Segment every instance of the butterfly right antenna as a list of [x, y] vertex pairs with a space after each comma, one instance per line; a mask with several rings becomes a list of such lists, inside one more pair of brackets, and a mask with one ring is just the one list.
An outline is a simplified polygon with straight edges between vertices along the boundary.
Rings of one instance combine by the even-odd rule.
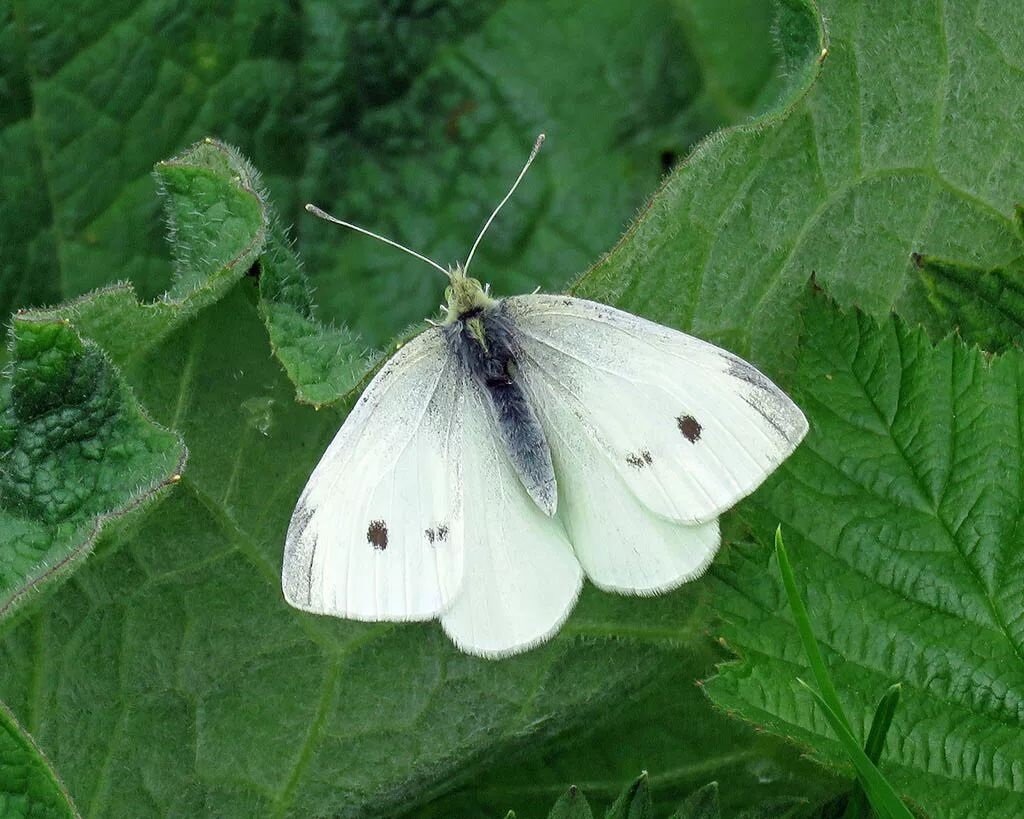
[[478, 235], [462, 268], [464, 273], [467, 271], [477, 248], [481, 240], [498, 213], [510, 198], [524, 177], [527, 171], [537, 155], [545, 139], [545, 134], [541, 133], [537, 138], [526, 162], [520, 173], [508, 192], [490, 215]]

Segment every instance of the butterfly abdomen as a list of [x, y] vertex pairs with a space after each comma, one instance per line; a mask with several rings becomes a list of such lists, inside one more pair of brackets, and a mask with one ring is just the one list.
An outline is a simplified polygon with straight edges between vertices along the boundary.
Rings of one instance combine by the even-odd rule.
[[518, 377], [518, 347], [513, 323], [503, 313], [499, 302], [493, 306], [469, 310], [445, 328], [448, 343], [463, 369], [482, 391], [492, 418], [499, 432], [506, 451], [524, 487], [541, 510], [550, 515], [554, 513], [557, 502], [557, 492], [549, 447], [541, 426]]

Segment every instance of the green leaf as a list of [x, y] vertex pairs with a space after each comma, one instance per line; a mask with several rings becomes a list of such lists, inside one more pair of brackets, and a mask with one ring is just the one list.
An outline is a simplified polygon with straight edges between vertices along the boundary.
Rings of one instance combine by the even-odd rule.
[[318, 406], [331, 403], [348, 394], [365, 374], [369, 364], [361, 341], [349, 330], [322, 324], [316, 319], [312, 289], [260, 183], [258, 172], [234, 148], [207, 138], [173, 160], [157, 164], [157, 176], [166, 201], [172, 251], [175, 257], [175, 280], [170, 292], [154, 305], [145, 305], [151, 310], [172, 304], [180, 308], [173, 313], [179, 321], [223, 295], [243, 272], [258, 277], [261, 313], [267, 326], [271, 348], [296, 386], [298, 400]]
[[166, 291], [172, 278], [151, 177], [153, 164], [210, 133], [247, 147], [260, 143], [260, 167], [275, 181], [287, 175], [289, 190], [302, 170], [305, 145], [302, 129], [295, 129], [297, 62], [294, 45], [301, 31], [297, 9], [263, 0], [219, 6], [176, 7], [166, 1], [131, 7], [91, 1], [78, 4], [73, 19], [56, 15], [47, 3], [32, 0], [0, 6], [0, 33], [4, 46], [0, 63], [4, 87], [0, 128], [5, 195], [0, 216], [0, 246], [4, 246], [4, 313], [14, 305], [51, 303], [92, 291], [115, 280], [131, 280], [145, 300]]
[[593, 814], [585, 796], [575, 785], [571, 787], [558, 799], [548, 815], [548, 819], [592, 819]]
[[[791, 88], [803, 95], [757, 122], [723, 131], [700, 145], [668, 181], [618, 247], [579, 281], [575, 290], [724, 345], [778, 375], [792, 368], [799, 332], [802, 288], [812, 274], [839, 301], [881, 316], [895, 308], [910, 323], [922, 322], [936, 339], [949, 332], [949, 304], [938, 309], [911, 256], [915, 252], [979, 270], [1005, 269], [1024, 256], [1024, 245], [1016, 215], [1024, 135], [1017, 112], [1024, 103], [1019, 41], [1024, 11], [1014, 0], [974, 0], [952, 3], [929, 0], [900, 0], [880, 14], [865, 0], [821, 0], [821, 15], [828, 22], [827, 51], [814, 84], [808, 88], [817, 61], [802, 59], [791, 69]], [[820, 40], [812, 16], [800, 13], [802, 2], [784, 2], [778, 33], [789, 54], [805, 54]], [[965, 292], [949, 296], [958, 306], [982, 298], [968, 280]], [[1003, 346], [1011, 340], [1007, 326], [999, 324], [992, 340]]]
[[605, 819], [653, 819], [653, 808], [647, 772], [643, 771], [640, 776], [624, 789], [615, 802], [606, 813]]
[[266, 240], [268, 217], [259, 187], [258, 173], [238, 152], [223, 143], [207, 138], [173, 159], [158, 163], [155, 172], [160, 191], [164, 197], [171, 249], [175, 268], [172, 285], [167, 295], [168, 300], [180, 301], [200, 291], [208, 294], [204, 302], [209, 304], [229, 288], [257, 257]]
[[720, 819], [721, 815], [718, 782], [711, 782], [690, 795], [673, 815], [671, 819]]
[[[711, 674], [713, 662], [722, 656], [708, 644], [684, 638], [673, 621], [674, 595], [647, 601], [587, 594], [567, 627], [592, 637], [615, 630], [654, 642], [678, 642], [687, 654], [665, 654], [659, 674], [644, 686], [637, 684], [615, 704], [615, 717], [581, 734], [577, 730], [548, 743], [510, 770], [499, 765], [477, 776], [458, 791], [416, 812], [417, 819], [435, 817], [495, 815], [512, 804], [522, 814], [544, 814], [564, 792], [566, 782], [577, 781], [592, 805], [611, 804], [643, 765], [649, 765], [649, 780], [660, 805], [677, 804], [705, 783], [710, 772], [719, 779], [723, 814], [738, 815], [744, 808], [799, 793], [803, 802], [823, 801], [849, 785], [837, 777], [823, 776], [821, 769], [775, 739], [709, 707], [706, 696], [693, 679]], [[707, 629], [712, 607], [695, 607], [690, 625], [698, 635]], [[628, 612], [636, 611], [637, 620], [629, 622]]]
[[[781, 519], [805, 585], [802, 592], [817, 623], [815, 631], [855, 737], [865, 735], [875, 696], [895, 679], [902, 680], [902, 696], [881, 756], [881, 769], [900, 794], [910, 797], [931, 815], [1017, 816], [1024, 808], [1014, 769], [1022, 722], [1014, 704], [1024, 693], [1024, 663], [1021, 658], [1024, 568], [1020, 555], [1024, 460], [1021, 444], [1022, 354], [1016, 349], [994, 359], [949, 337], [933, 347], [924, 334], [891, 317], [878, 324], [859, 313], [844, 315], [819, 297], [809, 299], [794, 393], [811, 420], [811, 435], [789, 463], [746, 510], [754, 532], [764, 532]], [[778, 584], [763, 549], [741, 547], [716, 565], [717, 601], [727, 621], [723, 636], [744, 658], [725, 667], [706, 687], [717, 704], [812, 748], [825, 763], [843, 767], [843, 754], [813, 703], [793, 682], [806, 666]]]
[[107, 286], [87, 296], [41, 314], [70, 320], [81, 333], [96, 342], [122, 367], [133, 367], [150, 351], [183, 324], [230, 291], [259, 256], [266, 242], [269, 218], [255, 170], [231, 147], [208, 138], [156, 167], [155, 175], [166, 206], [171, 250], [175, 260], [175, 276], [170, 290], [151, 303], [140, 303], [130, 283]]
[[271, 348], [295, 384], [299, 400], [318, 405], [330, 403], [350, 392], [364, 375], [369, 364], [361, 341], [347, 329], [325, 326], [316, 319], [311, 288], [262, 187], [258, 172], [231, 146], [206, 138], [173, 159], [158, 163], [155, 174], [164, 199], [175, 271], [171, 289], [153, 303], [139, 303], [129, 285], [106, 288], [57, 312], [72, 317], [76, 325], [102, 345], [118, 362], [133, 364], [181, 324], [193, 318], [197, 312], [220, 299], [247, 273], [258, 274], [261, 313], [267, 326]]
[[738, 814], [735, 819], [833, 819], [836, 815], [831, 808], [833, 803], [829, 802], [814, 808], [808, 807], [807, 800], [797, 797], [771, 799], [756, 807], [745, 810]]
[[290, 244], [274, 216], [268, 244], [258, 264], [260, 307], [269, 335], [271, 348], [295, 386], [297, 400], [319, 407], [335, 402], [351, 393], [367, 373], [372, 361], [379, 363], [380, 355], [371, 355], [357, 335], [344, 327], [323, 324], [316, 317], [312, 289]]
[[8, 616], [34, 592], [67, 577], [91, 551], [98, 535], [108, 522], [147, 502], [180, 477], [186, 454], [179, 436], [148, 419], [110, 361], [94, 343], [82, 341], [68, 321], [23, 312], [14, 319], [11, 335], [11, 364], [3, 388], [0, 433], [4, 455], [0, 469], [0, 621]]
[[955, 327], [964, 339], [988, 349], [1000, 351], [1021, 340], [1024, 327], [1024, 257], [1011, 260], [1005, 265], [990, 269], [915, 253], [912, 258], [934, 309], [946, 326]]
[[19, 724], [6, 705], [0, 702], [0, 815], [8, 819], [80, 819], [80, 815], [54, 769], [31, 737]]

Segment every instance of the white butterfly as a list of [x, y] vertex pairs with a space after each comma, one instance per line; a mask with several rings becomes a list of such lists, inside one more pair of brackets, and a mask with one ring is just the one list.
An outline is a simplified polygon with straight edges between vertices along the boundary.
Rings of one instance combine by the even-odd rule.
[[[542, 134], [515, 183], [483, 227], [464, 266], [449, 271], [409, 250], [448, 276], [446, 316], [400, 349], [371, 381], [314, 470], [298, 502], [287, 533], [282, 581], [286, 600], [298, 609], [361, 620], [400, 621], [439, 619], [446, 633], [464, 652], [494, 658], [516, 653], [549, 639], [569, 616], [586, 575], [600, 589], [644, 596], [669, 590], [704, 573], [719, 545], [717, 516], [755, 489], [796, 447], [808, 429], [804, 415], [783, 392], [750, 364], [706, 342], [605, 305], [566, 296], [535, 294], [495, 300], [466, 270], [487, 227], [521, 181], [543, 140]], [[312, 213], [408, 249], [307, 206]]]

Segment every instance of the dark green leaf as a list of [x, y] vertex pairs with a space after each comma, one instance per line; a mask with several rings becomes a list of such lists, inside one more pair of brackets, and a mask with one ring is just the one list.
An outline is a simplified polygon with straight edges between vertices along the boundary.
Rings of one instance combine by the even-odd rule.
[[605, 815], [605, 819], [653, 819], [653, 808], [647, 772], [643, 771], [637, 779], [625, 788]]
[[[719, 342], [777, 374], [792, 367], [800, 326], [799, 315], [802, 289], [813, 273], [837, 300], [882, 316], [894, 308], [910, 322], [923, 322], [936, 338], [949, 331], [949, 306], [937, 309], [911, 258], [914, 252], [981, 270], [1005, 269], [1024, 256], [1024, 243], [1014, 208], [1022, 199], [1019, 181], [1024, 153], [1024, 122], [1016, 113], [1024, 102], [1019, 32], [1024, 26], [1024, 8], [1012, 0], [970, 0], [946, 4], [935, 0], [900, 0], [880, 14], [864, 0], [824, 0], [819, 4], [829, 32], [823, 40], [799, 0], [786, 0], [777, 34], [787, 49], [790, 83], [802, 96], [755, 123], [728, 130], [701, 144], [668, 182], [617, 248], [581, 279], [575, 291]], [[818, 60], [802, 55], [828, 47], [813, 87], [807, 88]], [[1002, 346], [1010, 341], [1007, 325], [999, 324], [992, 340]], [[959, 303], [980, 300], [977, 292], [951, 296]]]
[[946, 326], [955, 327], [964, 339], [991, 350], [1001, 350], [1014, 343], [1021, 343], [1024, 326], [1024, 258], [1010, 259], [1006, 265], [988, 269], [977, 266], [915, 253], [912, 258], [932, 306]]
[[721, 819], [721, 813], [717, 782], [711, 782], [690, 795], [673, 815], [671, 819]]
[[32, 738], [19, 724], [5, 704], [0, 701], [0, 815], [6, 819], [80, 819], [80, 815], [52, 766]]
[[379, 363], [380, 355], [371, 355], [357, 336], [346, 328], [321, 323], [316, 317], [312, 290], [296, 256], [275, 217], [271, 217], [273, 221], [268, 242], [258, 267], [261, 312], [268, 329], [271, 347], [295, 386], [297, 400], [319, 407], [335, 402], [352, 392], [367, 373], [373, 360]]

